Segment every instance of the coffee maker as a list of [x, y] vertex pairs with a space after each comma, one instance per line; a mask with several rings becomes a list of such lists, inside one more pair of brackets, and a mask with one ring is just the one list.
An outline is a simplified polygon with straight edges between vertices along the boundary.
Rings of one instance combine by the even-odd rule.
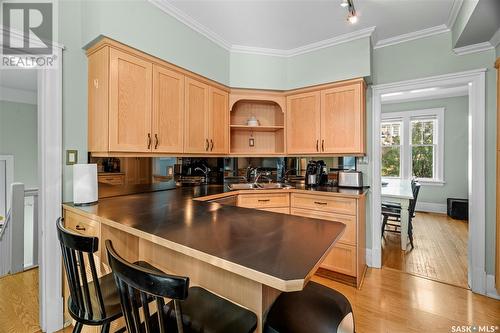
[[306, 186], [315, 186], [326, 185], [328, 181], [328, 176], [326, 164], [323, 160], [313, 161], [311, 159], [308, 163], [306, 170], [305, 182]]

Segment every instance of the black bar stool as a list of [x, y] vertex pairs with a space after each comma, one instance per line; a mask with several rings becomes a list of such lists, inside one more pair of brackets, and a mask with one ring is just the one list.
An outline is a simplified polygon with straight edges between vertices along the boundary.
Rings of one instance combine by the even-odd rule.
[[[90, 237], [77, 234], [66, 229], [63, 225], [63, 219], [59, 218], [57, 222], [58, 236], [61, 247], [64, 266], [68, 282], [70, 292], [70, 296], [68, 300], [68, 309], [71, 316], [76, 322], [73, 332], [77, 333], [81, 332], [83, 325], [102, 326], [101, 332], [105, 333], [109, 332], [110, 324], [113, 320], [120, 318], [122, 314], [119, 295], [112, 274], [108, 274], [98, 278], [94, 257], [94, 253], [97, 252], [99, 241], [97, 237]], [[86, 271], [87, 263], [90, 268], [91, 277], [92, 281], [89, 281]]]
[[302, 291], [282, 293], [277, 299], [270, 309], [266, 320], [264, 333], [335, 333], [340, 332], [344, 333], [355, 332], [355, 327], [351, 304], [343, 294], [314, 282], [309, 282]]
[[[169, 275], [155, 269], [149, 269], [127, 262], [116, 253], [110, 240], [105, 241], [109, 261], [119, 292], [123, 311], [129, 333], [151, 333], [155, 332], [164, 333], [170, 332], [189, 333], [206, 333], [210, 332], [225, 333], [251, 333], [256, 329], [257, 319], [255, 314], [211, 293], [200, 287], [189, 287], [189, 278], [185, 277]], [[149, 307], [144, 305], [149, 297], [156, 301], [156, 314], [151, 314]], [[167, 304], [163, 303], [165, 298], [173, 299]]]

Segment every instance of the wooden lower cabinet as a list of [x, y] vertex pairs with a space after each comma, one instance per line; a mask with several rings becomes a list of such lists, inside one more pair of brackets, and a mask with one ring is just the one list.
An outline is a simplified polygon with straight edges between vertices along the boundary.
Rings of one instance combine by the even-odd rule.
[[[358, 198], [350, 198], [316, 194], [298, 193], [291, 193], [290, 203], [291, 201], [290, 214], [307, 217], [340, 222], [346, 224], [346, 229], [340, 240], [336, 243], [331, 251], [324, 260], [320, 267], [321, 268], [335, 273], [339, 273], [350, 277], [353, 285], [360, 287], [366, 269], [365, 238], [365, 198], [362, 196]], [[334, 275], [327, 274], [330, 277]]]

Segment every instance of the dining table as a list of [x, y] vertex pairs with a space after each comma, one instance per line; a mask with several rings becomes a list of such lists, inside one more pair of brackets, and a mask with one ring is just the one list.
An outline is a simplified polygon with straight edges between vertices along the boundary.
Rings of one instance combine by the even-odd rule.
[[401, 211], [400, 215], [401, 225], [401, 250], [405, 251], [407, 248], [408, 239], [409, 211], [410, 200], [414, 198], [410, 179], [382, 178], [382, 182], [381, 194], [382, 202], [387, 201], [398, 203], [401, 205]]

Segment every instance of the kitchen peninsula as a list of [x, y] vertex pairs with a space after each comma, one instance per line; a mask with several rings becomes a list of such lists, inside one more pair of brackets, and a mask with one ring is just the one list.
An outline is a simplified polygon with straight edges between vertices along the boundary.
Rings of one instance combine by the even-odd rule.
[[[72, 204], [64, 204], [65, 225], [76, 232], [99, 237], [101, 243], [99, 256], [103, 263], [107, 262], [103, 242], [107, 239], [111, 239], [117, 251], [129, 260], [145, 260], [161, 269], [174, 274], [189, 276], [193, 285], [200, 285], [255, 312], [259, 319], [259, 333], [262, 326], [262, 318], [279, 293], [301, 290], [343, 234], [346, 228], [343, 223], [263, 211], [214, 203], [209, 200], [231, 195], [240, 195], [244, 192], [256, 193], [256, 191], [244, 191], [230, 192], [227, 187], [220, 185], [176, 188], [153, 192], [103, 198], [94, 206], [77, 207]], [[364, 199], [364, 190], [337, 191], [324, 192], [334, 203], [335, 199]], [[290, 189], [259, 191], [263, 195], [267, 193], [291, 195], [309, 190]]]

